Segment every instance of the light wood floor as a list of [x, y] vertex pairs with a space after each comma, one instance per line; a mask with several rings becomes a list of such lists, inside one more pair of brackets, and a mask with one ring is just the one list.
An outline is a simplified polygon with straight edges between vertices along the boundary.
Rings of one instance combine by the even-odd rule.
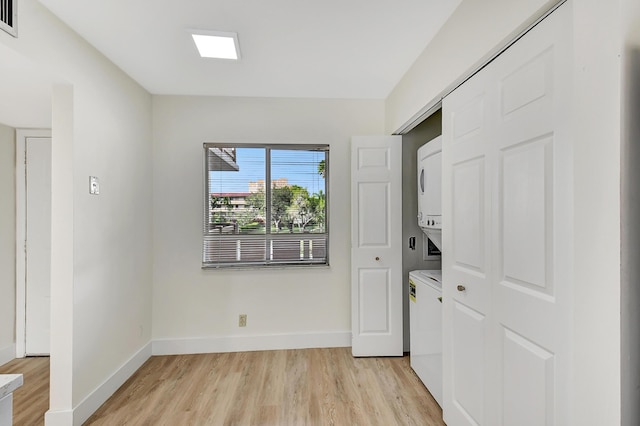
[[35, 357], [31, 358], [16, 359], [6, 364], [0, 366], [0, 374], [23, 374], [24, 384], [14, 392], [13, 410], [14, 418], [14, 426], [33, 426], [44, 425], [44, 415], [49, 407], [49, 357]]
[[[440, 408], [410, 368], [408, 356], [400, 358], [352, 358], [349, 348], [335, 348], [151, 357], [84, 425], [168, 425], [367, 425], [444, 425]], [[39, 414], [22, 414], [37, 410], [30, 401], [41, 400], [43, 396], [36, 396], [44, 386], [48, 388], [48, 363], [40, 372], [33, 381], [40, 382], [38, 389], [29, 390], [30, 370], [24, 369], [25, 385], [21, 390], [26, 392], [15, 394], [14, 411], [17, 425], [41, 425], [46, 406], [37, 408]]]

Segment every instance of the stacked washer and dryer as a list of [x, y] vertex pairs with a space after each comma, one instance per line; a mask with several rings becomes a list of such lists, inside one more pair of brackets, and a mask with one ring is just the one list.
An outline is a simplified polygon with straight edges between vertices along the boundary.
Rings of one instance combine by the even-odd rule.
[[[410, 296], [410, 348], [411, 366], [438, 403], [442, 407], [442, 275], [441, 270], [418, 270], [409, 272]], [[441, 224], [441, 163], [442, 137], [438, 136], [418, 149], [418, 224], [429, 239], [442, 251]]]

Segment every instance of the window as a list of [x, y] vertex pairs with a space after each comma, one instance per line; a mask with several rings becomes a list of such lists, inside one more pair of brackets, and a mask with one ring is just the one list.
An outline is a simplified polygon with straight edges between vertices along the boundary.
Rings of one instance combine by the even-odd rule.
[[329, 145], [239, 145], [204, 143], [205, 177], [203, 240], [203, 267], [310, 265], [328, 265], [328, 199]]

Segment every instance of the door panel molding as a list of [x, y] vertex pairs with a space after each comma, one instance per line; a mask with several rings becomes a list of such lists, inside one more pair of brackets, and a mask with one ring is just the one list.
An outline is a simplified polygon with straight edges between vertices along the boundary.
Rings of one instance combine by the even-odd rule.
[[[444, 419], [450, 425], [507, 425], [570, 424], [571, 407], [573, 263], [572, 205], [574, 183], [572, 178], [571, 103], [569, 74], [571, 53], [570, 10], [562, 7], [480, 72], [443, 100], [443, 326]], [[470, 167], [480, 157], [484, 158], [484, 169]], [[480, 280], [480, 270], [487, 279]]]
[[351, 267], [352, 351], [353, 356], [401, 356], [403, 352], [403, 326], [402, 225], [401, 221], [402, 195], [402, 141], [400, 136], [352, 137], [351, 146]]

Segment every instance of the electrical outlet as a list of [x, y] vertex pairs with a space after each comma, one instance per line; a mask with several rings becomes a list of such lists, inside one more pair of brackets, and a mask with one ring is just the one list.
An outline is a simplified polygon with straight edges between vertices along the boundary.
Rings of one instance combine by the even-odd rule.
[[240, 314], [239, 317], [239, 327], [246, 327], [247, 325], [247, 315], [245, 314]]

